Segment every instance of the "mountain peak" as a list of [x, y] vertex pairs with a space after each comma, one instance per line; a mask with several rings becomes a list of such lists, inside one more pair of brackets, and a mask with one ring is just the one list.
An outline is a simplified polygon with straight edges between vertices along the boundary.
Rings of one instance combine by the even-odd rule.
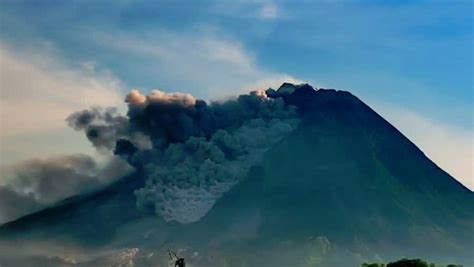
[[286, 82], [284, 82], [277, 90], [271, 89], [271, 88], [267, 90], [267, 95], [271, 96], [272, 97], [280, 97], [290, 95], [295, 93], [295, 92], [299, 93], [306, 92], [310, 92], [314, 93], [317, 89], [306, 83], [304, 84], [294, 84]]
[[[280, 98], [277, 106], [271, 101], [249, 101], [247, 95], [225, 104], [192, 108], [193, 114], [187, 115], [181, 107], [176, 109], [161, 108], [160, 102], [151, 102], [152, 109], [141, 109], [132, 122], [138, 123], [151, 134], [178, 131], [186, 133], [187, 141], [172, 140], [166, 148], [134, 154], [134, 160], [141, 161], [136, 172], [99, 191], [73, 198], [47, 209], [0, 226], [0, 248], [10, 248], [13, 242], [44, 244], [43, 240], [56, 239], [58, 247], [73, 246], [87, 251], [77, 256], [81, 266], [105, 266], [110, 252], [139, 246], [141, 253], [136, 260], [148, 266], [162, 264], [159, 252], [171, 247], [187, 249], [182, 254], [196, 266], [221, 266], [230, 261], [232, 266], [252, 265], [277, 266], [308, 266], [307, 259], [320, 258], [323, 266], [353, 266], [365, 259], [387, 259], [407, 255], [413, 255], [445, 261], [452, 259], [472, 264], [471, 250], [473, 237], [474, 208], [471, 204], [474, 196], [433, 163], [412, 143], [384, 119], [350, 92], [332, 89], [316, 89], [307, 84], [283, 83], [277, 90], [267, 89], [267, 97]], [[11, 257], [12, 266], [24, 266], [29, 253], [13, 255], [0, 249], [0, 259]], [[198, 220], [188, 224], [188, 211], [204, 205], [210, 206]], [[211, 138], [188, 135], [189, 121], [203, 122], [194, 128]], [[232, 122], [230, 127], [223, 123], [212, 132], [204, 127], [223, 120]], [[235, 181], [234, 185], [214, 199], [217, 191]], [[186, 180], [184, 184], [169, 184], [172, 179]], [[92, 248], [108, 248], [91, 255]], [[164, 137], [156, 134], [155, 139], [164, 143]], [[220, 178], [207, 183], [214, 173]], [[248, 107], [258, 110], [244, 115]], [[267, 115], [278, 107], [275, 117]], [[255, 257], [255, 250], [265, 257]], [[242, 176], [237, 180], [232, 180], [233, 176]], [[231, 179], [220, 180], [221, 175]], [[156, 180], [161, 175], [167, 179]], [[194, 185], [195, 181], [206, 186]]]
[[286, 104], [298, 107], [299, 111], [307, 115], [323, 110], [329, 112], [333, 112], [337, 110], [350, 108], [351, 107], [360, 106], [361, 101], [349, 92], [333, 89], [315, 88], [308, 84], [294, 84], [285, 82], [276, 90], [271, 88], [266, 91], [267, 96], [271, 98], [282, 98]]

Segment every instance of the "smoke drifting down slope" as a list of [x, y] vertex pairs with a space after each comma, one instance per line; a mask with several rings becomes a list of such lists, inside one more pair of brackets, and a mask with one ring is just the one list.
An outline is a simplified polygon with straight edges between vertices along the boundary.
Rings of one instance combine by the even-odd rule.
[[211, 209], [217, 199], [245, 176], [250, 167], [259, 161], [264, 152], [296, 127], [299, 121], [295, 108], [291, 106], [287, 106], [281, 98], [269, 98], [265, 91], [255, 91], [224, 102], [213, 102], [209, 104], [202, 100], [195, 99], [192, 95], [180, 93], [166, 93], [156, 89], [146, 96], [133, 89], [124, 99], [128, 104], [127, 117], [119, 115], [114, 109], [93, 108], [74, 113], [67, 119], [70, 126], [77, 130], [83, 130], [90, 141], [99, 150], [112, 152], [124, 158], [133, 166], [144, 171], [147, 177], [146, 186], [136, 191], [137, 204], [144, 208], [152, 208], [167, 221], [186, 223], [197, 221]]
[[69, 155], [60, 155], [42, 159], [33, 159], [9, 166], [5, 170], [2, 174], [6, 184], [0, 186], [0, 223], [10, 221], [30, 213], [44, 208], [54, 204], [59, 201], [77, 194], [82, 194], [96, 190], [107, 185], [130, 172], [132, 168], [118, 157], [110, 157], [104, 162], [99, 162], [95, 159], [87, 155], [79, 154], [73, 154]]
[[[412, 142], [364, 103], [348, 92], [331, 89], [315, 89], [308, 85], [283, 84], [279, 89], [251, 93], [226, 102], [208, 104], [186, 94], [154, 92], [147, 96], [133, 90], [126, 99], [130, 109], [125, 117], [112, 109], [93, 108], [75, 113], [69, 119], [70, 125], [83, 132], [101, 152], [119, 155], [137, 170], [98, 191], [70, 198], [51, 207], [0, 226], [0, 262], [9, 266], [25, 266], [41, 259], [30, 256], [42, 255], [49, 266], [64, 266], [63, 262], [53, 263], [53, 259], [61, 259], [66, 255], [80, 266], [114, 266], [121, 255], [133, 255], [129, 260], [136, 266], [166, 266], [168, 258], [162, 252], [170, 248], [177, 250], [192, 266], [360, 266], [362, 262], [387, 262], [404, 257], [419, 257], [442, 263], [452, 262], [473, 266], [472, 247], [474, 221], [473, 194], [426, 157]], [[34, 251], [18, 251], [13, 248], [32, 246]]]

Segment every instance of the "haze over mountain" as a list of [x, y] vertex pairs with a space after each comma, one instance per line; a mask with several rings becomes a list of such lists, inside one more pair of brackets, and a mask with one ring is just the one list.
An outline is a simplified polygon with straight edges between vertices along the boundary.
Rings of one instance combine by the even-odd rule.
[[440, 263], [450, 262], [474, 265], [472, 250], [474, 243], [474, 194], [433, 163], [406, 137], [356, 97], [348, 92], [329, 89], [315, 89], [306, 84], [296, 85], [285, 83], [277, 90], [256, 91], [225, 102], [207, 103], [188, 94], [154, 91], [146, 96], [135, 90], [127, 94], [128, 114], [123, 116], [111, 109], [93, 108], [72, 114], [67, 121], [76, 130], [82, 131], [98, 150], [119, 156], [134, 168], [133, 172], [106, 186], [102, 184], [94, 190], [64, 200], [45, 209], [0, 226], [0, 265], [5, 266], [121, 266], [166, 266], [166, 248], [177, 249], [192, 266], [356, 266], [364, 261], [387, 261], [402, 257], [421, 257]]

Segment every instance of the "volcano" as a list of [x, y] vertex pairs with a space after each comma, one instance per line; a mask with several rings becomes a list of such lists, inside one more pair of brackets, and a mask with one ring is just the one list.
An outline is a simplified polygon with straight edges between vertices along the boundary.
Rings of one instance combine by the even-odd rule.
[[[171, 248], [179, 252], [191, 266], [357, 266], [366, 261], [385, 262], [403, 257], [421, 258], [440, 263], [456, 263], [474, 267], [472, 252], [474, 244], [474, 193], [462, 185], [426, 157], [420, 149], [377, 113], [349, 92], [330, 89], [315, 89], [306, 84], [300, 85], [285, 83], [278, 90], [268, 89], [265, 93], [267, 98], [283, 100], [284, 106], [295, 107], [299, 121], [294, 129], [262, 152], [261, 159], [250, 166], [243, 177], [222, 194], [202, 217], [194, 221], [184, 223], [166, 219], [153, 211], [136, 205], [136, 192], [145, 186], [148, 180], [145, 167], [133, 160], [136, 172], [102, 189], [66, 199], [56, 205], [0, 226], [0, 266], [129, 266], [166, 266], [166, 249]], [[121, 156], [131, 157], [127, 152]]]

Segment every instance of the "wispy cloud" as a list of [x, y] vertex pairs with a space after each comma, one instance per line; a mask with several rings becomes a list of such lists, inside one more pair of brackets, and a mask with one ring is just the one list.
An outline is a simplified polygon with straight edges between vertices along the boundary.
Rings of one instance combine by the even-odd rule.
[[262, 19], [271, 20], [273, 20], [277, 18], [279, 14], [279, 10], [278, 6], [274, 3], [270, 2], [263, 2], [259, 14]]
[[5, 179], [5, 185], [0, 184], [0, 224], [17, 218], [21, 216], [45, 207], [70, 196], [93, 190], [105, 185], [129, 173], [132, 169], [130, 166], [118, 158], [112, 158], [110, 161], [102, 163], [89, 156], [80, 154], [73, 154], [69, 155], [56, 156], [43, 159], [35, 159], [12, 165], [3, 172], [1, 178]]
[[163, 80], [176, 82], [167, 86], [167, 90], [190, 91], [199, 97], [207, 99], [231, 95], [253, 86], [264, 87], [276, 86], [284, 81], [298, 81], [290, 75], [266, 70], [257, 64], [255, 55], [247, 51], [241, 43], [235, 40], [204, 31], [196, 34], [179, 34], [163, 31], [158, 34], [150, 35], [135, 35], [127, 33], [99, 34], [96, 39], [101, 43], [110, 44], [109, 48], [121, 54], [125, 53], [136, 60], [130, 63], [136, 66], [135, 70], [146, 76], [153, 77], [157, 85], [162, 84]]
[[412, 111], [403, 108], [386, 105], [377, 105], [376, 108], [381, 114], [385, 118], [390, 122], [421, 149], [424, 153], [440, 167], [470, 189], [474, 191], [474, 132], [437, 121]]
[[[65, 118], [74, 111], [88, 107], [92, 104], [106, 106], [117, 106], [124, 101], [119, 91], [120, 81], [107, 73], [99, 73], [93, 68], [93, 64], [89, 63], [77, 68], [73, 68], [61, 62], [51, 49], [47, 48], [41, 49], [11, 49], [4, 44], [0, 44], [0, 58], [1, 74], [0, 85], [1, 90], [0, 109], [1, 130], [0, 137], [2, 163], [8, 162], [29, 157], [44, 155], [45, 151], [36, 147], [49, 148], [47, 153], [59, 153], [67, 151], [76, 152], [78, 142], [63, 137], [74, 135], [73, 131], [67, 128]], [[40, 139], [35, 137], [53, 135], [55, 139], [48, 138]], [[23, 143], [28, 143], [28, 147], [23, 152], [21, 148]], [[67, 143], [58, 145], [61, 139]], [[27, 140], [36, 139], [33, 143]]]
[[[91, 105], [112, 106], [120, 106], [123, 102], [123, 97], [120, 91], [120, 81], [108, 72], [97, 71], [95, 62], [83, 62], [74, 67], [63, 62], [53, 47], [46, 44], [33, 47], [12, 48], [0, 42], [0, 127], [0, 212], [0, 223], [13, 219], [46, 206], [63, 198], [102, 186], [116, 178], [124, 175], [131, 168], [121, 161], [107, 157], [98, 157], [84, 138], [68, 127], [65, 118], [75, 111], [87, 108]], [[77, 153], [95, 154], [90, 156]]]

